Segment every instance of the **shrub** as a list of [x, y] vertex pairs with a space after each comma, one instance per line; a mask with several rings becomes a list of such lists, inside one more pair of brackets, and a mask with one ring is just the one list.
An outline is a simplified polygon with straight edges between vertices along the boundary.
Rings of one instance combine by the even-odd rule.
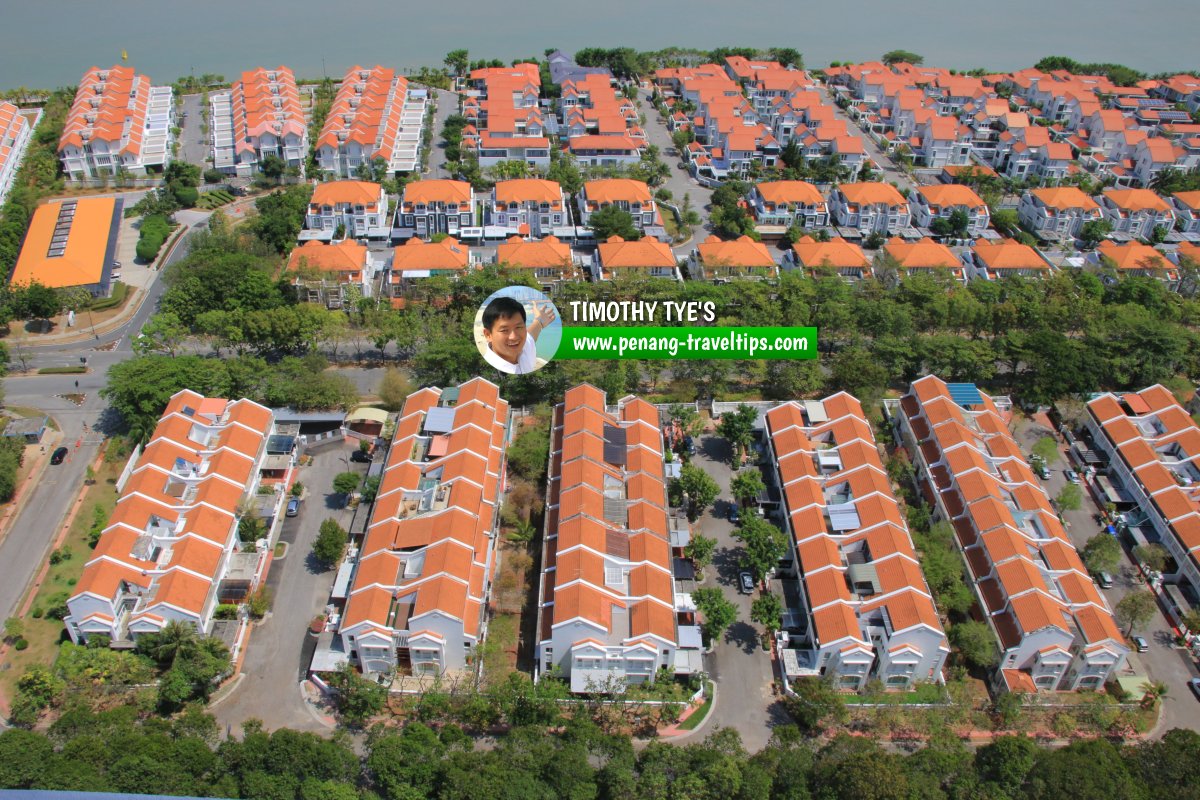
[[49, 560], [51, 565], [56, 565], [64, 561], [70, 560], [73, 554], [68, 546], [64, 546], [51, 552]]
[[178, 186], [173, 189], [173, 193], [177, 201], [182, 207], [187, 208], [194, 207], [199, 199], [199, 191], [195, 187], [185, 186]]
[[35, 607], [31, 613], [32, 617], [36, 619], [41, 619], [45, 613], [43, 609], [39, 607]]
[[224, 173], [216, 169], [208, 169], [204, 171], [203, 176], [205, 183], [214, 184], [222, 182], [225, 178]]
[[22, 651], [28, 648], [29, 644], [27, 640], [23, 637], [17, 639], [14, 643], [14, 648], [18, 651]]
[[214, 611], [214, 618], [220, 620], [235, 620], [238, 616], [238, 606], [235, 604], [219, 604]]

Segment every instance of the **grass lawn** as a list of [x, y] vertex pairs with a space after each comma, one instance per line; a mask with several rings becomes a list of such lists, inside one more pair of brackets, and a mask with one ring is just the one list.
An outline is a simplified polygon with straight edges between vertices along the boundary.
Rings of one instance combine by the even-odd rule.
[[661, 216], [666, 231], [672, 241], [679, 241], [680, 230], [673, 213], [668, 210], [664, 210]]
[[[115, 505], [117, 497], [115, 483], [125, 463], [124, 457], [108, 458], [101, 466], [94, 484], [86, 488], [86, 497], [62, 546], [69, 549], [72, 557], [52, 565], [36, 596], [32, 609], [44, 611], [57, 601], [54, 596], [69, 595], [78, 579], [90, 552], [88, 533], [93, 521], [93, 506], [100, 505], [107, 519]], [[22, 652], [10, 647], [4, 662], [0, 667], [0, 682], [6, 695], [12, 697], [17, 680], [27, 667], [37, 664], [50, 665], [56, 656], [58, 645], [65, 637], [63, 622], [45, 617], [35, 618], [30, 614], [24, 618], [24, 636], [30, 645]]]
[[705, 700], [703, 704], [685, 720], [679, 724], [679, 728], [683, 730], [693, 730], [701, 724], [711, 709], [713, 690], [711, 681], [706, 681], [705, 688]]

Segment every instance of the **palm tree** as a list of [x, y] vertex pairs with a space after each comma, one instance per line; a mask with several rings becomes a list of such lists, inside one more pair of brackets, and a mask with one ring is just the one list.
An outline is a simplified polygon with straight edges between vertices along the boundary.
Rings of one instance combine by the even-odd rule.
[[171, 665], [182, 655], [195, 649], [199, 644], [200, 638], [192, 625], [174, 620], [167, 623], [153, 638], [147, 650], [149, 656], [161, 665]]
[[1167, 696], [1168, 692], [1168, 688], [1165, 683], [1158, 681], [1146, 681], [1141, 684], [1140, 688], [1143, 692], [1141, 703], [1142, 708], [1147, 709], [1151, 709], [1156, 706], [1159, 700]]

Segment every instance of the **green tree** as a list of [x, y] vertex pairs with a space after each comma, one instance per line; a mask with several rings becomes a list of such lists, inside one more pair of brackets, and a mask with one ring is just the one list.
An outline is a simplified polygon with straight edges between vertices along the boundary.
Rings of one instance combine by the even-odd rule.
[[1158, 572], [1164, 572], [1169, 558], [1169, 552], [1160, 544], [1152, 543], [1135, 547], [1133, 553], [1135, 558], [1151, 570]]
[[761, 474], [757, 468], [751, 468], [735, 474], [731, 480], [731, 494], [745, 506], [756, 500], [765, 489]]
[[784, 705], [789, 714], [804, 732], [818, 732], [828, 725], [845, 723], [850, 717], [841, 694], [836, 689], [829, 677], [802, 677], [790, 683], [794, 695], [785, 696]]
[[722, 415], [716, 429], [717, 433], [728, 441], [732, 449], [731, 457], [732, 463], [736, 466], [740, 464], [742, 454], [748, 450], [753, 440], [754, 427], [758, 414], [757, 410], [752, 407], [742, 404], [736, 410]]
[[670, 420], [679, 425], [684, 434], [694, 438], [700, 436], [704, 428], [704, 421], [693, 405], [679, 404], [670, 407], [669, 412]]
[[339, 563], [344, 553], [348, 540], [348, 533], [334, 519], [326, 519], [321, 524], [312, 549], [313, 555], [317, 562], [328, 568]]
[[718, 543], [715, 539], [694, 533], [685, 549], [685, 555], [692, 560], [696, 568], [701, 571], [711, 563]]
[[259, 166], [261, 174], [267, 178], [278, 181], [284, 174], [287, 168], [287, 163], [279, 156], [269, 152], [261, 161]]
[[381, 378], [378, 392], [381, 402], [388, 411], [397, 411], [401, 410], [406, 399], [413, 390], [412, 384], [401, 371], [393, 367], [389, 367]]
[[778, 596], [770, 592], [766, 592], [752, 601], [750, 617], [752, 621], [763, 626], [766, 630], [769, 636], [781, 627], [782, 623], [784, 607], [782, 602]]
[[672, 505], [681, 506], [686, 498], [689, 518], [694, 520], [707, 508], [712, 505], [719, 493], [720, 488], [714, 479], [700, 467], [692, 464], [686, 464], [681, 467], [680, 477], [672, 480], [669, 486]]
[[982, 796], [1016, 797], [1026, 778], [1034, 766], [1037, 750], [1033, 741], [1026, 736], [999, 736], [977, 751], [975, 758], [975, 771], [980, 781], [986, 786], [996, 787], [999, 794]]
[[704, 619], [701, 625], [702, 632], [708, 642], [715, 644], [727, 628], [737, 620], [737, 607], [727, 599], [721, 589], [713, 587], [703, 587], [693, 591], [692, 596], [698, 610]]
[[776, 61], [783, 67], [793, 67], [798, 70], [803, 70], [803, 57], [799, 51], [790, 47], [773, 47], [768, 49], [767, 54], [769, 59]]
[[920, 66], [923, 62], [923, 56], [910, 51], [898, 49], [887, 52], [881, 56], [881, 62], [888, 66], [898, 63], [907, 63], [914, 66]]
[[613, 236], [618, 236], [627, 241], [641, 239], [642, 233], [634, 224], [632, 214], [616, 206], [606, 206], [592, 213], [589, 218], [589, 224], [597, 241], [602, 242]]
[[1112, 573], [1116, 571], [1119, 565], [1121, 557], [1121, 548], [1116, 539], [1107, 533], [1101, 533], [1091, 537], [1085, 544], [1080, 553], [1081, 559], [1088, 570], [1094, 574], [1102, 572]]
[[346, 724], [352, 727], [359, 727], [369, 719], [383, 711], [387, 698], [387, 689], [385, 685], [367, 679], [360, 675], [355, 667], [347, 663], [343, 663], [329, 677], [329, 684], [335, 691], [335, 705]]
[[761, 582], [770, 570], [776, 567], [778, 561], [787, 554], [788, 546], [786, 535], [775, 525], [755, 515], [746, 515], [732, 535], [742, 543], [742, 551], [739, 557], [740, 565], [751, 572], [757, 582]]
[[1053, 463], [1059, 456], [1058, 446], [1056, 440], [1052, 437], [1048, 436], [1044, 436], [1039, 438], [1032, 448], [1033, 455], [1037, 456], [1042, 459], [1048, 464]]
[[1126, 627], [1126, 636], [1131, 635], [1135, 628], [1139, 628], [1151, 619], [1157, 609], [1157, 604], [1154, 596], [1149, 590], [1139, 589], [1130, 592], [1118, 601], [1114, 609], [1114, 614], [1117, 622]]
[[970, 665], [982, 670], [990, 669], [998, 663], [999, 655], [995, 638], [986, 623], [968, 620], [952, 625], [949, 634], [950, 642], [958, 650], [961, 657]]
[[176, 314], [168, 311], [153, 315], [143, 327], [141, 332], [132, 343], [134, 350], [140, 354], [163, 353], [174, 358], [180, 345], [188, 338], [189, 331]]
[[818, 755], [811, 778], [814, 787], [837, 787], [826, 796], [840, 800], [906, 800], [910, 797], [907, 774], [901, 756], [884, 752], [877, 742], [867, 739], [841, 735], [824, 747]]
[[455, 76], [464, 76], [468, 73], [469, 55], [468, 50], [464, 49], [456, 49], [448, 52], [444, 59], [444, 63], [448, 69], [452, 71]]
[[332, 486], [333, 492], [347, 497], [358, 489], [361, 483], [361, 477], [359, 473], [350, 471], [346, 471], [337, 474], [333, 479]]
[[1079, 510], [1082, 506], [1082, 492], [1078, 484], [1071, 483], [1066, 483], [1056, 496], [1055, 501], [1059, 508], [1063, 511], [1074, 511]]
[[1033, 800], [1049, 800], [1068, 796], [1091, 797], [1118, 797], [1130, 800], [1144, 800], [1149, 797], [1144, 788], [1131, 773], [1119, 751], [1110, 741], [1103, 739], [1091, 739], [1073, 743], [1062, 749], [1044, 749], [1038, 752], [1034, 766], [1028, 777], [1026, 785], [1031, 791], [1025, 796]]
[[1082, 246], [1089, 249], [1094, 248], [1110, 234], [1113, 230], [1113, 226], [1110, 221], [1103, 219], [1091, 220], [1083, 224], [1078, 237]]

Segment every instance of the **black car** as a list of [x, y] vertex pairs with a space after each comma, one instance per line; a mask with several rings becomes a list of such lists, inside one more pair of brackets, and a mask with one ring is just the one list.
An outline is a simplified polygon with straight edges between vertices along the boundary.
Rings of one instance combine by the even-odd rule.
[[351, 453], [350, 459], [352, 462], [361, 463], [369, 463], [373, 460], [371, 454], [365, 451], [357, 450]]
[[56, 449], [51, 456], [50, 461], [50, 465], [59, 465], [64, 461], [69, 453], [68, 448], [64, 446]]

